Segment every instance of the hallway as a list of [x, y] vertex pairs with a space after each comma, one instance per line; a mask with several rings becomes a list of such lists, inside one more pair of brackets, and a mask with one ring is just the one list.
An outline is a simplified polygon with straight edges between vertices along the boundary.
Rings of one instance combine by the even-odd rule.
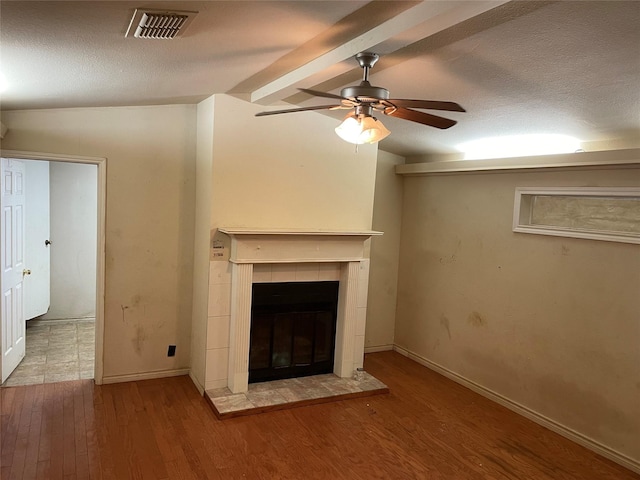
[[95, 349], [95, 318], [76, 319], [49, 321], [32, 320], [27, 322], [26, 339], [26, 356], [2, 386], [3, 387], [49, 383], [83, 379], [93, 379], [94, 375]]

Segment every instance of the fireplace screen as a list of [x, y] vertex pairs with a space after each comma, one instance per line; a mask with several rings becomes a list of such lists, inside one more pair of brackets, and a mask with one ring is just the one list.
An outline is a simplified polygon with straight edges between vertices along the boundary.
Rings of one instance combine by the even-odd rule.
[[325, 282], [258, 283], [252, 286], [252, 301], [249, 370], [249, 382], [255, 382], [328, 373], [333, 372], [339, 281]]

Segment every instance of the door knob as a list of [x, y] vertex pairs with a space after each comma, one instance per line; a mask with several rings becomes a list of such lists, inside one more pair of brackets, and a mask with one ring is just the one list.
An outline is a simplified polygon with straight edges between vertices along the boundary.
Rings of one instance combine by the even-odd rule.
[[23, 269], [23, 276], [28, 275], [32, 274], [31, 273], [31, 270], [29, 269]]

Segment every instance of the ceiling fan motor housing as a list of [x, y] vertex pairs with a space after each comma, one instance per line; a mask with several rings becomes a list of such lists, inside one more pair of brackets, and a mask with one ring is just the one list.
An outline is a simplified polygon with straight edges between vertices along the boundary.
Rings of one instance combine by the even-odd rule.
[[389, 91], [385, 88], [373, 86], [367, 81], [362, 81], [359, 85], [346, 87], [341, 90], [341, 96], [348, 98], [356, 98], [360, 101], [365, 102], [375, 102], [381, 100], [389, 100]]

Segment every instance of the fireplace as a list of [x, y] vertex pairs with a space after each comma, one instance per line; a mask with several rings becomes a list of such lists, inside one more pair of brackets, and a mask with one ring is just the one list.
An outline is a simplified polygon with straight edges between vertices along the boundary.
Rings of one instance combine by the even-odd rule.
[[[247, 392], [249, 382], [270, 379], [276, 366], [283, 369], [283, 375], [296, 376], [300, 370], [303, 375], [314, 374], [314, 369], [327, 368], [339, 377], [351, 377], [357, 369], [363, 366], [369, 263], [365, 255], [366, 245], [371, 236], [382, 234], [374, 231], [303, 231], [257, 230], [221, 228], [214, 233], [210, 264], [209, 305], [205, 375], [205, 390], [227, 387], [234, 393]], [[255, 351], [251, 361], [250, 344], [259, 336], [272, 337], [274, 328], [289, 329], [286, 319], [281, 325], [273, 319], [264, 321], [268, 326], [251, 325], [255, 285], [281, 283], [298, 284], [307, 282], [331, 282], [337, 286], [337, 301], [334, 319], [333, 352], [327, 364], [323, 363], [327, 353], [325, 348], [300, 354], [318, 358], [310, 373], [301, 370], [306, 362], [304, 358], [296, 358], [290, 363], [273, 358], [274, 352]], [[316, 341], [327, 333], [327, 316], [314, 309], [300, 312], [305, 318], [299, 322], [306, 331], [314, 330]], [[302, 353], [301, 344], [311, 341], [307, 338], [296, 347], [295, 342], [288, 354], [295, 355], [294, 349]], [[250, 363], [261, 362], [260, 367], [250, 374]], [[293, 336], [301, 337], [302, 333], [294, 331]], [[267, 366], [269, 356], [271, 365]]]
[[335, 281], [318, 282], [253, 283], [252, 296], [249, 360], [249, 383], [329, 373], [333, 372], [339, 283]]

